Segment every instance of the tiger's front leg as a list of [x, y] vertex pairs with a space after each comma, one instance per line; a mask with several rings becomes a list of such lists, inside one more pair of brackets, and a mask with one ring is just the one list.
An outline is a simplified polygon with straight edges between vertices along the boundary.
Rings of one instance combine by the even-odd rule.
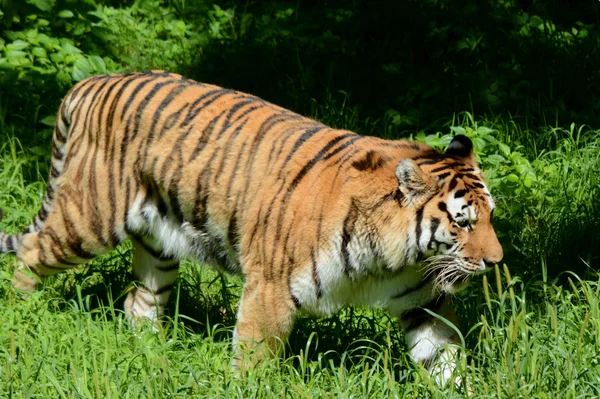
[[292, 330], [297, 309], [289, 291], [287, 279], [266, 281], [260, 272], [247, 275], [239, 307], [237, 320], [233, 336], [234, 359], [233, 364], [235, 368], [244, 370], [266, 357], [272, 357], [280, 351]]
[[[458, 356], [458, 351], [456, 347], [460, 342], [456, 331], [441, 320], [430, 314], [425, 309], [429, 310], [441, 316], [457, 326], [457, 318], [448, 298], [443, 294], [426, 305], [403, 313], [400, 317], [400, 323], [405, 333], [410, 356], [416, 363], [423, 364], [429, 371], [432, 376], [441, 387], [450, 382], [457, 364]], [[457, 378], [455, 382], [457, 386], [461, 385], [461, 381]]]

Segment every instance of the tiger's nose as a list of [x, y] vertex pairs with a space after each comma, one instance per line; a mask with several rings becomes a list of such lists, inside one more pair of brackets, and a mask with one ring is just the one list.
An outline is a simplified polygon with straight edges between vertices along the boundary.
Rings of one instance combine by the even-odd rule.
[[500, 245], [499, 247], [499, 251], [490, 256], [486, 256], [482, 259], [481, 264], [482, 262], [482, 270], [486, 270], [493, 267], [501, 261], [503, 257], [502, 247]]
[[489, 254], [483, 258], [483, 262], [484, 262], [490, 267], [492, 267], [497, 264], [500, 263], [503, 258], [503, 251], [501, 246], [498, 246], [498, 249], [491, 254]]

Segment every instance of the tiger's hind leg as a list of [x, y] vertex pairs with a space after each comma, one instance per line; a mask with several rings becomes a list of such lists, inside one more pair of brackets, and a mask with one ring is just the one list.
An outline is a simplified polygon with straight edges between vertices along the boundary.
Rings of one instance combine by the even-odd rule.
[[148, 319], [152, 322], [157, 322], [158, 318], [164, 313], [164, 309], [177, 277], [179, 266], [179, 259], [164, 257], [159, 250], [156, 250], [140, 237], [132, 239], [133, 247], [133, 271], [134, 285], [128, 293], [124, 306], [127, 320], [133, 325], [142, 318]]
[[97, 256], [107, 252], [113, 247], [102, 236], [102, 230], [98, 227], [100, 222], [96, 220], [79, 219], [80, 215], [86, 212], [78, 212], [73, 202], [64, 199], [68, 196], [62, 196], [49, 214], [45, 223], [40, 231], [25, 234], [16, 252], [19, 263], [12, 280], [13, 287], [26, 293], [31, 293], [44, 278], [89, 261]]

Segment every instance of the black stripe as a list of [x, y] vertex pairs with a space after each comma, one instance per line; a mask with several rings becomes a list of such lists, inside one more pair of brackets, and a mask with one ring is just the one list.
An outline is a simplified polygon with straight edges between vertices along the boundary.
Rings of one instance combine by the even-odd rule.
[[163, 272], [170, 272], [175, 271], [179, 269], [179, 264], [178, 262], [171, 265], [169, 265], [155, 266], [155, 268]]
[[207, 124], [203, 130], [202, 134], [198, 141], [198, 143], [193, 153], [192, 153], [188, 162], [189, 163], [193, 162], [200, 154], [205, 147], [208, 142], [208, 137], [210, 137], [216, 126], [221, 117], [225, 114], [226, 110], [224, 110], [216, 116]]
[[44, 232], [40, 232], [39, 235], [40, 239], [44, 238], [48, 238], [53, 242], [50, 246], [51, 251], [55, 258], [57, 263], [69, 266], [74, 266], [78, 264], [78, 263], [66, 260], [67, 255], [64, 251], [63, 245], [61, 241], [53, 228], [47, 227]]
[[468, 190], [467, 189], [463, 189], [461, 190], [457, 190], [454, 195], [454, 198], [460, 198], [465, 196], [468, 192]]
[[445, 202], [441, 202], [438, 205], [438, 209], [439, 207], [440, 211], [445, 212], [449, 220], [449, 222], [453, 222], [453, 218], [450, 212], [448, 211], [447, 206]]
[[[179, 127], [183, 128], [190, 124], [197, 115], [205, 108], [220, 98], [228, 94], [234, 94], [235, 92], [231, 90], [225, 89], [216, 89], [203, 94], [199, 97], [192, 103], [184, 120]], [[203, 103], [204, 100], [208, 100], [207, 101]]]
[[[328, 142], [309, 162], [305, 164], [303, 168], [298, 173], [291, 183], [289, 190], [295, 189], [304, 177], [317, 163], [323, 159], [327, 159], [334, 155], [343, 149], [352, 142], [356, 141], [359, 137], [352, 133], [347, 133], [336, 137]], [[345, 139], [353, 136], [357, 136], [345, 143], [345, 146], [341, 146], [336, 149], [329, 154], [328, 153], [336, 144]]]
[[435, 234], [441, 222], [439, 218], [435, 217], [431, 219], [430, 226], [430, 241], [429, 241], [427, 249], [433, 249], [433, 242], [437, 242], [437, 240], [435, 240]]
[[152, 247], [145, 242], [144, 243], [143, 237], [130, 233], [133, 239], [135, 239], [136, 244], [138, 244], [149, 254], [154, 258], [158, 260], [165, 261], [175, 260], [176, 258], [166, 255], [164, 255], [162, 250], [158, 250]]
[[[425, 161], [417, 162], [418, 166], [434, 165], [435, 164], [440, 162], [440, 158], [435, 158], [437, 159], [433, 159]], [[417, 159], [421, 158], [419, 157], [420, 158], [415, 158]]]
[[430, 171], [430, 173], [435, 173], [448, 169], [450, 169], [463, 166], [464, 168], [465, 164], [461, 162], [454, 162], [452, 163], [451, 163], [441, 166]]
[[219, 164], [215, 170], [216, 171], [215, 175], [219, 176], [223, 171], [225, 167], [226, 163], [230, 158], [230, 152], [235, 140], [248, 122], [250, 118], [246, 118], [238, 127], [237, 126], [231, 135], [227, 139], [227, 143], [222, 151], [222, 155]]
[[[119, 89], [114, 95], [113, 100], [110, 106], [107, 118], [110, 123], [107, 127], [106, 136], [107, 137], [104, 155], [104, 161], [107, 162], [109, 152], [108, 147], [111, 142], [108, 138], [112, 136], [112, 132], [114, 124], [116, 118], [114, 116], [117, 109], [118, 104], [124, 92], [129, 85], [136, 81], [137, 77], [131, 79], [124, 82]], [[115, 140], [113, 138], [112, 142], [114, 147]], [[123, 118], [123, 113], [121, 116], [121, 121]], [[111, 164], [111, 170], [112, 168], [112, 162]], [[121, 82], [124, 80], [122, 78]]]
[[[124, 133], [121, 143], [121, 152], [119, 162], [119, 171], [125, 171], [124, 166], [128, 147], [131, 142], [130, 136], [132, 132], [132, 122], [134, 122], [135, 113], [132, 113], [129, 117], [125, 126]], [[128, 108], [135, 97], [143, 87], [155, 79], [151, 79], [143, 82], [136, 87], [133, 92], [129, 97], [127, 101], [126, 106]], [[122, 181], [124, 173], [120, 173], [119, 180], [119, 184], [122, 184]], [[125, 114], [125, 109], [120, 116], [122, 121]], [[133, 132], [134, 136], [136, 134], [135, 129]]]
[[293, 146], [291, 150], [286, 157], [281, 169], [285, 168], [293, 156], [303, 145], [307, 141], [313, 136], [319, 132], [327, 128], [326, 126], [319, 126], [314, 128], [306, 130], [296, 141]]
[[462, 174], [458, 174], [458, 173], [454, 175], [451, 180], [448, 187], [448, 191], [452, 191], [457, 185], [458, 183], [458, 179], [462, 178]]
[[172, 283], [170, 284], [168, 284], [160, 288], [153, 292], [154, 295], [159, 295], [172, 291], [174, 287], [174, 284]]
[[[157, 125], [161, 118], [162, 114], [176, 97], [190, 86], [187, 84], [178, 84], [171, 89], [155, 110], [152, 118], [152, 122], [147, 138], [147, 143], [145, 146], [146, 148], [150, 147], [150, 144], [154, 141], [154, 137], [156, 130]], [[165, 129], [166, 129], [164, 125], [160, 133], [160, 137], [164, 136]], [[164, 86], [164, 84], [157, 89], [158, 90]], [[153, 94], [152, 92], [149, 95], [151, 98]], [[181, 108], [178, 112], [182, 112]], [[168, 83], [173, 81], [167, 81]]]
[[76, 203], [73, 196], [69, 196], [70, 200], [70, 205], [67, 205], [67, 200], [64, 195], [57, 198], [61, 210], [63, 223], [67, 232], [67, 237], [66, 244], [71, 252], [77, 257], [88, 260], [95, 258], [96, 255], [83, 249], [83, 242], [81, 239], [74, 222], [72, 221], [67, 213], [67, 209], [76, 207], [76, 211], [80, 214], [82, 213], [82, 209], [81, 204]]
[[416, 286], [403, 290], [403, 291], [392, 296], [391, 299], [398, 299], [403, 297], [403, 296], [411, 294], [423, 288], [432, 281], [433, 277], [431, 275], [431, 277], [421, 280]]
[[413, 309], [404, 313], [400, 318], [405, 332], [408, 332], [414, 329], [419, 327], [425, 323], [433, 318], [425, 309], [429, 310], [436, 313], [440, 310], [440, 306], [444, 303], [445, 294], [442, 294], [425, 305], [425, 306]]
[[[133, 139], [137, 136], [143, 114], [146, 108], [157, 94], [162, 91], [163, 87], [177, 83], [177, 81], [173, 80], [167, 80], [155, 84], [152, 88], [149, 93], [147, 93], [137, 106], [135, 110], [131, 114], [135, 115], [134, 122], [133, 135]], [[158, 113], [162, 112], [162, 109], [158, 108]], [[150, 130], [150, 134], [154, 134], [154, 130]], [[147, 145], [150, 140], [146, 140], [146, 147]], [[153, 119], [153, 126], [155, 126], [155, 122]], [[156, 111], [154, 115], [156, 117]]]
[[[193, 224], [197, 229], [202, 230], [207, 219], [207, 206], [212, 169], [211, 167], [216, 157], [220, 152], [217, 148], [206, 162], [204, 167], [198, 176], [196, 186], [195, 203], [193, 213]], [[206, 183], [206, 187], [202, 187], [204, 183]]]
[[372, 150], [366, 153], [364, 157], [354, 161], [351, 166], [360, 171], [364, 171], [369, 170], [373, 171], [382, 167], [385, 165], [385, 160], [378, 154]]
[[[236, 156], [236, 161], [233, 167], [233, 170], [232, 175], [229, 179], [227, 185], [225, 198], [230, 198], [233, 185], [237, 176], [237, 174], [241, 160], [243, 154], [245, 153], [244, 150], [247, 144], [247, 140], [245, 140], [242, 145], [237, 157]], [[239, 195], [237, 198], [239, 199]]]
[[[281, 123], [283, 123], [304, 118], [295, 114], [290, 114], [285, 111], [284, 112], [272, 114], [262, 122], [252, 142], [252, 146], [248, 152], [249, 156], [244, 169], [247, 176], [251, 175], [256, 158], [258, 148], [261, 144], [265, 136], [276, 126]], [[241, 203], [246, 203], [246, 198], [249, 189], [250, 183], [252, 179], [247, 178], [242, 193]]]
[[227, 231], [227, 238], [229, 243], [233, 248], [237, 248], [237, 213], [235, 209], [234, 210], [230, 219]]
[[189, 103], [185, 103], [184, 105], [174, 112], [165, 118], [165, 121], [161, 130], [158, 137], [159, 140], [163, 138], [166, 132], [173, 128], [183, 113], [190, 105]]
[[[105, 109], [105, 105], [110, 93], [116, 85], [112, 84], [109, 89], [104, 92], [105, 86], [109, 83], [114, 83], [113, 79], [107, 78], [100, 88], [96, 92], [92, 98], [88, 111], [89, 117], [86, 115], [83, 131], [87, 133], [88, 141], [91, 145], [91, 137], [94, 137], [96, 146], [98, 147], [102, 133], [102, 114]], [[97, 168], [96, 167], [96, 160], [98, 156], [98, 151], [94, 151], [89, 159], [89, 163], [83, 163], [80, 170], [83, 174], [83, 168], [87, 169], [89, 174], [89, 198], [99, 199], [97, 188], [98, 179], [96, 177]], [[96, 203], [90, 205], [94, 217], [89, 218], [89, 222], [91, 230], [95, 235], [98, 241], [105, 247], [110, 244], [103, 234], [104, 230], [103, 225], [104, 218], [100, 214]], [[92, 117], [98, 108], [100, 110], [96, 118]], [[102, 101], [96, 101], [99, 94], [102, 94]], [[97, 126], [93, 123], [96, 122]]]
[[476, 181], [480, 181], [480, 178], [479, 177], [475, 175], [470, 173], [466, 173], [465, 175], [464, 173], [464, 176]]
[[259, 99], [255, 98], [254, 98], [252, 102], [256, 102], [258, 101], [263, 102], [259, 105], [258, 105], [250, 107], [233, 120], [233, 124], [234, 123], [246, 116], [255, 111], [266, 107], [266, 104]]
[[301, 307], [301, 303], [297, 297], [294, 294], [290, 293], [292, 299], [296, 308], [300, 308]]
[[[116, 163], [114, 162], [117, 145], [117, 137], [114, 137], [112, 133], [115, 120], [115, 115], [120, 101], [127, 87], [138, 79], [136, 75], [134, 77], [125, 81], [125, 76], [121, 80], [123, 83], [119, 89], [114, 95], [113, 100], [110, 105], [107, 117], [109, 122], [106, 128], [106, 139], [104, 155], [104, 160], [108, 165], [108, 193], [110, 208], [109, 227], [112, 231], [111, 236], [111, 244], [114, 248], [120, 241], [116, 230], [117, 204], [117, 199], [115, 194], [116, 188], [116, 182], [115, 173]], [[125, 172], [122, 168], [117, 171], [119, 178], [119, 183], [122, 185]], [[124, 214], [122, 222], [126, 223], [126, 217], [129, 203], [127, 202], [124, 208]], [[127, 185], [127, 190], [130, 189], [128, 180]], [[125, 147], [122, 145], [120, 150], [124, 150]], [[108, 158], [114, 161], [108, 162]], [[129, 202], [129, 196], [125, 199]]]
[[4, 236], [4, 241], [5, 247], [2, 252], [12, 252], [16, 251], [16, 246], [17, 248], [15, 235], [11, 236], [7, 235]]
[[229, 108], [229, 111], [225, 119], [222, 127], [217, 136], [217, 140], [220, 139], [227, 130], [232, 125], [232, 121], [231, 120], [234, 114], [246, 105], [250, 104], [254, 101], [250, 100], [244, 100], [246, 101], [241, 101], [235, 104]]
[[419, 249], [419, 253], [421, 251], [420, 240], [421, 235], [422, 231], [421, 222], [422, 224], [424, 210], [422, 206], [417, 212], [416, 217], [416, 223], [415, 232], [417, 248]]
[[[98, 128], [94, 129], [98, 132], [97, 143], [100, 143], [104, 132], [105, 136], [105, 143], [109, 143], [109, 135], [111, 131], [108, 127], [108, 124], [103, 130], [102, 126], [104, 121], [107, 125], [109, 122], [112, 129], [112, 123], [113, 121], [107, 118], [104, 118], [105, 111], [107, 110], [107, 104], [109, 100], [114, 89], [117, 87], [120, 80], [109, 79], [106, 83], [111, 83], [110, 87], [106, 90], [100, 103], [100, 108], [96, 119]], [[110, 108], [108, 111], [110, 112]], [[106, 153], [105, 158], [106, 160]]]
[[[286, 270], [292, 271], [295, 266], [295, 260], [293, 254], [291, 255], [288, 254], [288, 246], [290, 239], [291, 234], [293, 230], [292, 225], [293, 227], [293, 218], [288, 227], [288, 230], [284, 239], [282, 251], [282, 261], [280, 264], [281, 268], [279, 272], [281, 278], [283, 276]], [[289, 269], [285, 269], [286, 261], [289, 266]]]
[[353, 263], [349, 253], [348, 246], [352, 238], [357, 220], [358, 216], [358, 208], [356, 204], [354, 199], [352, 199], [348, 212], [343, 222], [342, 237], [341, 249], [342, 255], [344, 262], [344, 270], [346, 274], [351, 278], [354, 271], [355, 272], [357, 267]]
[[177, 169], [169, 186], [167, 194], [169, 198], [170, 207], [173, 214], [179, 223], [183, 223], [184, 219], [184, 215], [179, 202], [179, 196], [178, 183], [181, 178], [182, 172], [181, 167], [177, 168]]
[[[318, 267], [315, 252], [313, 247], [311, 250], [312, 270], [313, 280], [315, 284], [316, 288], [316, 294], [317, 298], [321, 298], [323, 294], [322, 285], [321, 281], [319, 277], [317, 267]], [[317, 245], [319, 240], [317, 238]]]
[[[167, 183], [166, 177], [167, 173], [171, 167], [175, 168], [175, 171], [170, 179], [173, 180], [176, 178], [177, 171], [179, 171], [183, 165], [182, 146], [184, 141], [187, 137], [193, 127], [190, 127], [186, 132], [179, 135], [172, 148], [169, 154], [165, 158], [164, 156], [165, 161], [162, 166], [158, 179], [158, 182], [165, 184]], [[152, 164], [150, 168], [145, 168], [146, 170], [150, 170], [153, 176], [156, 176], [155, 168], [159, 158], [153, 158]], [[179, 181], [177, 179], [177, 184]]]
[[[122, 108], [120, 120], [123, 121], [125, 115], [135, 99], [139, 93], [145, 86], [159, 78], [159, 76], [153, 76], [149, 79], [143, 80], [135, 87]], [[140, 80], [147, 75], [140, 75]], [[136, 81], [139, 79], [137, 78], [134, 80]]]

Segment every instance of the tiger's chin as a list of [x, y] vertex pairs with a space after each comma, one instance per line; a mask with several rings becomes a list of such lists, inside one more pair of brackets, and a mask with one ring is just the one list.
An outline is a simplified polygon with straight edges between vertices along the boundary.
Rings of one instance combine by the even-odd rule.
[[462, 281], [457, 281], [452, 283], [450, 282], [442, 283], [440, 286], [440, 291], [451, 295], [456, 294], [464, 290], [470, 283], [470, 279], [469, 277], [465, 277]]
[[431, 257], [425, 261], [425, 265], [429, 268], [428, 274], [434, 274], [434, 289], [441, 293], [450, 294], [456, 294], [464, 290], [470, 283], [473, 277], [486, 272], [473, 264], [455, 256], [449, 255], [437, 255]]
[[467, 274], [460, 274], [459, 276], [455, 275], [451, 277], [447, 278], [441, 278], [436, 279], [435, 284], [440, 292], [451, 295], [456, 294], [462, 291], [467, 288], [471, 281], [471, 275]]

